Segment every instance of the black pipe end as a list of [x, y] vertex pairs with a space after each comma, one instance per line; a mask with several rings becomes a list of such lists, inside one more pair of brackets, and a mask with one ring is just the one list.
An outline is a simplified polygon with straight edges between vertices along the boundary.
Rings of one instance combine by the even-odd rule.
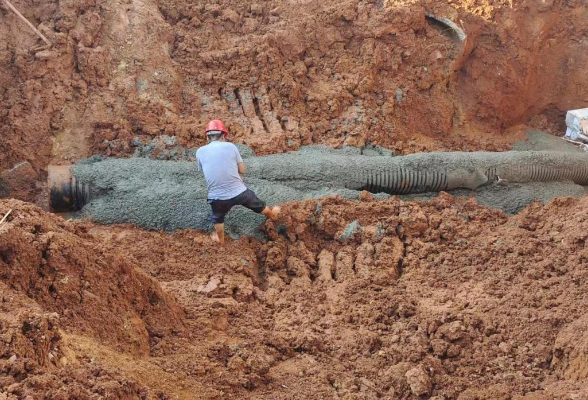
[[80, 211], [90, 200], [90, 189], [88, 184], [77, 181], [71, 173], [71, 166], [50, 166], [48, 170], [49, 192], [49, 202], [51, 210], [55, 212], [61, 212]]

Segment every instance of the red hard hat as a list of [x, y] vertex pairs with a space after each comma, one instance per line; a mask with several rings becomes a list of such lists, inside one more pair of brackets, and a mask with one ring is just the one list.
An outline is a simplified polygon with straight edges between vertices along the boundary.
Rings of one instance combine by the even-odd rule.
[[226, 136], [229, 133], [223, 122], [220, 120], [212, 120], [207, 123], [205, 132], [206, 134], [210, 131], [220, 131], [224, 133]]

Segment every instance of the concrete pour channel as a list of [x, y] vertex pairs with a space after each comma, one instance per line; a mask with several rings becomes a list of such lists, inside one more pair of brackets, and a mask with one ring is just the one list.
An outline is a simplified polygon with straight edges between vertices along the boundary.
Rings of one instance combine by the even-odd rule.
[[[387, 150], [377, 149], [367, 151], [351, 148], [335, 150], [320, 146], [310, 146], [295, 152], [257, 157], [243, 149], [248, 172], [245, 178], [246, 184], [270, 204], [337, 195], [356, 200], [361, 190], [368, 190], [380, 199], [395, 195], [408, 199], [427, 200], [437, 195], [439, 191], [448, 191], [457, 196], [475, 196], [479, 203], [514, 213], [536, 200], [546, 202], [557, 196], [580, 197], [586, 193], [584, 186], [588, 185], [588, 154], [576, 151], [572, 146], [550, 151], [538, 151], [422, 153], [405, 156], [395, 156]], [[74, 216], [85, 216], [101, 223], [130, 223], [147, 229], [164, 230], [191, 228], [206, 230], [210, 228], [210, 213], [205, 182], [195, 163], [187, 161], [166, 161], [135, 157], [121, 159], [111, 158], [107, 159], [93, 158], [81, 161], [70, 169], [66, 167], [51, 168], [52, 191], [51, 202], [55, 211], [78, 210]], [[232, 236], [246, 235], [260, 237], [259, 227], [266, 218], [236, 206], [227, 219], [227, 232]]]

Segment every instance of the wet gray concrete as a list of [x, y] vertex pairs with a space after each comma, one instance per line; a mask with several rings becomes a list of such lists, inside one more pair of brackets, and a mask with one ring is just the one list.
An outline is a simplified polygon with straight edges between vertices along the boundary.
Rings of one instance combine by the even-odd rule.
[[[335, 194], [355, 200], [369, 181], [372, 189], [406, 190], [407, 185], [397, 186], [400, 181], [413, 180], [418, 193], [440, 182], [448, 186], [440, 188], [459, 196], [475, 196], [481, 204], [515, 213], [531, 202], [537, 200], [546, 202], [557, 196], [581, 196], [586, 192], [582, 186], [588, 184], [588, 154], [578, 151], [566, 143], [555, 152], [534, 152], [534, 148], [549, 148], [552, 138], [531, 134], [529, 142], [520, 144], [518, 151], [499, 153], [426, 153], [396, 158], [391, 152], [376, 148], [360, 149], [348, 148], [334, 150], [319, 146], [311, 146], [292, 153], [259, 157], [254, 157], [250, 151], [242, 150], [248, 170], [245, 183], [270, 205], [296, 200], [322, 197]], [[210, 211], [206, 199], [206, 185], [194, 162], [182, 161], [162, 161], [136, 157], [127, 159], [90, 159], [76, 165], [73, 170], [77, 179], [91, 184], [92, 200], [81, 213], [101, 223], [130, 223], [149, 229], [172, 230], [182, 228], [210, 229]], [[234, 237], [241, 235], [260, 236], [259, 227], [265, 218], [241, 207], [236, 207], [228, 216], [226, 222], [227, 232]], [[434, 197], [436, 192], [401, 197], [424, 200]], [[419, 175], [406, 172], [399, 178], [398, 169], [406, 171], [420, 171]], [[387, 198], [390, 194], [378, 193], [375, 198]], [[495, 183], [498, 177], [507, 180], [500, 185]], [[440, 172], [445, 174], [445, 181], [437, 179]], [[554, 182], [530, 182], [534, 180], [548, 180]], [[378, 171], [389, 171], [388, 176]]]

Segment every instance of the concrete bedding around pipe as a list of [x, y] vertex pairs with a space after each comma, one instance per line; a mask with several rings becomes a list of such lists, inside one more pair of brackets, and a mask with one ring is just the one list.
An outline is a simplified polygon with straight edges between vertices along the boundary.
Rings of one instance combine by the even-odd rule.
[[[412, 194], [406, 198], [425, 199], [433, 197], [438, 193], [416, 194], [442, 190], [453, 190], [455, 195], [475, 195], [480, 203], [514, 214], [534, 200], [546, 202], [557, 196], [581, 196], [586, 192], [581, 185], [588, 185], [588, 154], [580, 153], [517, 151], [498, 153], [424, 153], [394, 158], [388, 153], [362, 155], [346, 150], [334, 150], [319, 146], [311, 146], [292, 153], [245, 158], [248, 172], [244, 182], [262, 198], [270, 204], [335, 195], [357, 200], [359, 190], [366, 189], [376, 193], [376, 198], [387, 198], [391, 194]], [[91, 202], [82, 209], [82, 214], [102, 223], [130, 223], [149, 229], [173, 230], [183, 228], [210, 229], [210, 211], [206, 199], [207, 195], [206, 184], [193, 161], [162, 161], [140, 158], [88, 160], [75, 165], [72, 172], [78, 181], [89, 183], [92, 189]], [[265, 218], [237, 206], [229, 215], [226, 222], [228, 233], [234, 237], [244, 235], [261, 237], [259, 227]], [[508, 181], [508, 186], [499, 186], [493, 183], [499, 178]]]
[[325, 184], [332, 186], [360, 190], [372, 187], [379, 191], [391, 194], [417, 193], [462, 188], [474, 189], [502, 178], [514, 183], [557, 181], [571, 180], [579, 184], [588, 184], [588, 154], [566, 153], [564, 157], [560, 152], [520, 152], [514, 151], [498, 153], [483, 152], [423, 153], [399, 157], [378, 157], [348, 156], [342, 157], [332, 153], [325, 153], [324, 149], [308, 150], [301, 152], [261, 157], [250, 160], [250, 175], [268, 180], [280, 182], [291, 180]]

